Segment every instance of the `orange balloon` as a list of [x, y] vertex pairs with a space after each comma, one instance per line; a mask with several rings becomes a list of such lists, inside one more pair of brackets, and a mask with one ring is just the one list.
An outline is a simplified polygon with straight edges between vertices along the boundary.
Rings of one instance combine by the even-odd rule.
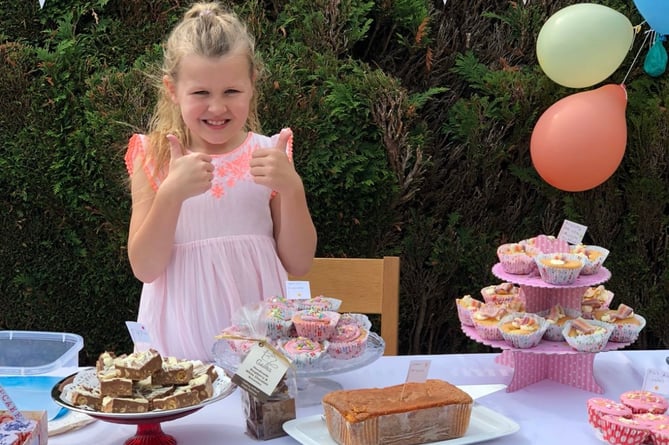
[[554, 104], [543, 113], [535, 125], [531, 138], [530, 149], [533, 164], [538, 173], [547, 183], [561, 190], [574, 192], [592, 189], [606, 181], [616, 170], [622, 160], [626, 146], [627, 132], [625, 111], [627, 103], [627, 96], [624, 85], [608, 84], [597, 89], [578, 93], [565, 97]]

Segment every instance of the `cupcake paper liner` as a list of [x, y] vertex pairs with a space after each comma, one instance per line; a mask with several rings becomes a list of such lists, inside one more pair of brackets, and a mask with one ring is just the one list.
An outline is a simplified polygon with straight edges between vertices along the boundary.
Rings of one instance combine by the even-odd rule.
[[539, 253], [537, 249], [529, 246], [524, 246], [525, 252], [511, 253], [507, 253], [508, 250], [512, 249], [515, 244], [511, 243], [507, 244], [504, 244], [498, 247], [497, 252], [501, 265], [506, 273], [520, 275], [527, 275], [536, 270], [536, 265], [534, 261], [533, 255]]
[[303, 318], [306, 316], [312, 316], [313, 312], [305, 310], [306, 311], [299, 311], [294, 314], [292, 319], [298, 336], [306, 337], [316, 341], [323, 341], [329, 339], [333, 334], [340, 317], [339, 313], [331, 311], [327, 311], [317, 312], [317, 314], [321, 314], [323, 318], [318, 320], [310, 320]]
[[634, 317], [640, 324], [626, 323], [613, 323], [614, 329], [610, 338], [610, 341], [616, 342], [629, 343], [636, 341], [641, 330], [645, 327], [646, 323], [645, 318], [635, 313]]
[[[534, 347], [540, 343], [548, 326], [545, 319], [535, 314], [527, 313], [512, 313], [502, 318], [499, 324], [499, 329], [504, 340], [515, 348], [524, 349]], [[536, 331], [529, 333], [510, 333], [505, 331], [500, 327], [503, 325], [516, 319], [514, 318], [528, 316], [536, 321], [538, 325], [538, 329]]]
[[[583, 267], [582, 256], [574, 254], [560, 253], [558, 254], [553, 253], [549, 254], [541, 254], [534, 257], [541, 279], [547, 283], [555, 285], [563, 285], [572, 284], [578, 277]], [[545, 265], [541, 260], [553, 258], [557, 255], [564, 260], [576, 260], [580, 262], [581, 266], [576, 268], [571, 268], [553, 267]]]
[[[576, 310], [567, 308], [563, 308], [565, 313], [568, 318], [561, 326], [546, 319], [547, 327], [543, 337], [545, 340], [552, 341], [560, 342], [565, 341], [562, 332], [565, 325], [569, 319], [573, 319], [581, 316], [581, 312]], [[547, 310], [536, 313], [543, 318], [547, 317], [551, 310]]]
[[601, 429], [602, 435], [605, 441], [612, 445], [642, 445], [649, 435], [649, 431], [632, 419], [611, 415], [603, 415], [601, 418]]
[[563, 336], [567, 343], [574, 349], [581, 352], [599, 352], [603, 350], [607, 343], [613, 331], [613, 327], [611, 324], [602, 322], [597, 320], [589, 320], [588, 323], [605, 328], [605, 332], [587, 335], [571, 336], [568, 335], [571, 328], [572, 320], [566, 322], [562, 330]]
[[588, 418], [588, 422], [597, 430], [601, 431], [603, 425], [601, 418], [604, 415], [614, 415], [620, 417], [632, 418], [632, 410], [620, 402], [606, 398], [600, 397], [593, 397], [586, 402]]

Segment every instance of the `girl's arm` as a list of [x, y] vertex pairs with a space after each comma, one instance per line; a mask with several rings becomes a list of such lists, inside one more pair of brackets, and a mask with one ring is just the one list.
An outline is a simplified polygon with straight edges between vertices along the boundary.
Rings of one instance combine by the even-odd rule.
[[266, 185], [277, 192], [270, 204], [274, 227], [274, 233], [279, 257], [288, 273], [297, 276], [304, 275], [310, 270], [316, 250], [317, 234], [307, 204], [304, 187], [301, 179], [286, 154], [286, 146], [293, 133], [288, 129], [283, 129], [280, 134], [276, 148], [260, 149], [255, 150], [251, 162], [251, 172], [256, 183]]
[[142, 166], [143, 160], [138, 157], [135, 162], [131, 183], [132, 205], [128, 242], [128, 254], [133, 273], [141, 281], [146, 283], [154, 281], [166, 268], [171, 258], [176, 226], [183, 201], [189, 197], [202, 193], [210, 188], [213, 169], [210, 156], [199, 153], [184, 155], [180, 144], [169, 136], [172, 151], [168, 175], [156, 191], [152, 189]]
[[289, 274], [297, 276], [305, 275], [310, 270], [315, 253], [317, 241], [317, 234], [309, 212], [303, 187], [300, 179], [300, 186], [289, 192], [277, 194], [271, 202], [271, 208], [274, 226], [274, 235], [277, 245], [278, 255]]

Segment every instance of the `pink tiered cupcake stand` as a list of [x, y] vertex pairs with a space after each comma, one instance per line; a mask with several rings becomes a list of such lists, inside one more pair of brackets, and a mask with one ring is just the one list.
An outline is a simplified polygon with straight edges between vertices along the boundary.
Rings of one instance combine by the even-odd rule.
[[[594, 373], [594, 360], [596, 353], [585, 353], [574, 350], [565, 342], [556, 342], [544, 340], [536, 347], [525, 349], [516, 349], [504, 341], [493, 341], [482, 339], [474, 327], [462, 325], [463, 332], [472, 339], [480, 343], [504, 350], [496, 359], [496, 363], [514, 368], [513, 378], [507, 387], [507, 392], [515, 391], [542, 380], [548, 379], [596, 393], [603, 393], [601, 386], [597, 383]], [[566, 309], [581, 310], [581, 298], [589, 287], [596, 286], [610, 279], [611, 274], [604, 266], [594, 275], [580, 275], [572, 285], [552, 285], [545, 282], [537, 275], [517, 275], [505, 273], [499, 262], [492, 269], [492, 273], [501, 280], [519, 285], [526, 301], [526, 311], [534, 313], [548, 310], [557, 303]], [[608, 342], [602, 352], [624, 348], [631, 343]]]

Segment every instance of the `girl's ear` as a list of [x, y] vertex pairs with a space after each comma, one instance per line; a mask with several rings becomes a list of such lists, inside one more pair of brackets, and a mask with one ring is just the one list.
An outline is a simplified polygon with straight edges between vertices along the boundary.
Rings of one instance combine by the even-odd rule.
[[165, 87], [173, 103], [178, 104], [178, 102], [176, 94], [176, 89], [174, 84], [172, 80], [168, 75], [164, 75], [162, 80]]

